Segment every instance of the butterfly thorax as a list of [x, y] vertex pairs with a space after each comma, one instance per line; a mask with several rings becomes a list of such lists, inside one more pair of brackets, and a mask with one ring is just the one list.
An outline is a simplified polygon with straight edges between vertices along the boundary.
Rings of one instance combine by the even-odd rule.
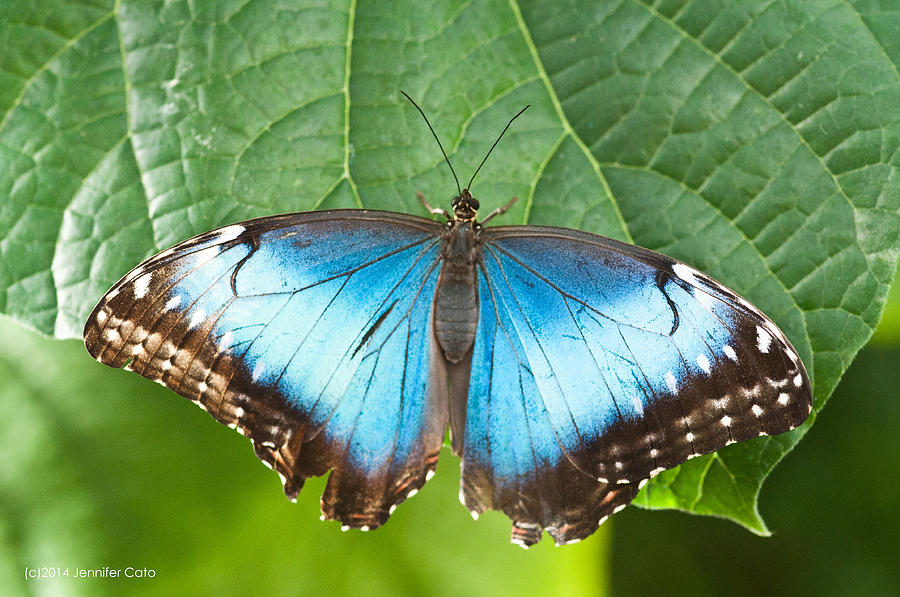
[[454, 363], [459, 362], [473, 345], [478, 321], [478, 302], [476, 264], [478, 258], [479, 248], [477, 230], [478, 226], [473, 219], [456, 218], [448, 222], [442, 241], [442, 265], [434, 300], [434, 331], [439, 345], [447, 360]]

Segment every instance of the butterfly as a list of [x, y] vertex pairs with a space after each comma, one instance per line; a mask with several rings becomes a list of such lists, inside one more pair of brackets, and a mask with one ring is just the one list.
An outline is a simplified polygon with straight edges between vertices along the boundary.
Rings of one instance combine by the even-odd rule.
[[475, 517], [489, 508], [504, 512], [512, 520], [512, 541], [528, 548], [548, 532], [558, 545], [591, 535], [606, 518], [629, 504], [647, 480], [662, 471], [735, 442], [791, 431], [805, 420], [813, 406], [809, 378], [797, 353], [775, 324], [745, 299], [687, 264], [646, 249], [577, 230], [535, 226], [483, 226], [513, 202], [478, 220], [479, 203], [469, 190], [475, 176], [452, 200], [453, 213], [422, 204], [443, 220], [372, 210], [334, 210], [271, 216], [230, 225], [193, 237], [141, 263], [114, 285], [89, 315], [83, 335], [88, 352], [103, 364], [125, 368], [160, 383], [200, 405], [217, 420], [248, 437], [258, 458], [281, 476], [286, 496], [294, 500], [308, 477], [330, 473], [321, 501], [323, 519], [339, 520], [344, 528], [375, 529], [432, 477], [448, 427], [453, 452], [461, 458], [460, 500]]

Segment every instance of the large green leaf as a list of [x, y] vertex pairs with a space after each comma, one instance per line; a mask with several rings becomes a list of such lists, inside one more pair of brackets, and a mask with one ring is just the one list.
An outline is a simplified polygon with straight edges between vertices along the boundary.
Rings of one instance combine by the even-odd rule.
[[[419, 213], [418, 189], [438, 202], [456, 190], [418, 114], [398, 96], [401, 87], [418, 99], [442, 137], [459, 172], [471, 173], [507, 119], [526, 102], [534, 106], [511, 130], [473, 188], [485, 207], [496, 207], [514, 195], [522, 198], [504, 222], [564, 225], [613, 236], [668, 253], [712, 274], [756, 303], [786, 331], [812, 374], [817, 412], [879, 319], [898, 258], [900, 203], [896, 166], [900, 129], [895, 115], [900, 95], [900, 47], [894, 34], [900, 10], [860, 1], [697, 2], [447, 2], [434, 4], [337, 1], [283, 3], [261, 0], [222, 0], [203, 3], [99, 0], [77, 3], [43, 1], [0, 6], [0, 107], [0, 310], [34, 329], [62, 338], [78, 337], [90, 307], [117, 278], [151, 253], [220, 224], [278, 212], [356, 206]], [[809, 426], [789, 434], [736, 445], [662, 475], [639, 496], [637, 503], [729, 517], [759, 533], [767, 532], [755, 508], [763, 478]]]

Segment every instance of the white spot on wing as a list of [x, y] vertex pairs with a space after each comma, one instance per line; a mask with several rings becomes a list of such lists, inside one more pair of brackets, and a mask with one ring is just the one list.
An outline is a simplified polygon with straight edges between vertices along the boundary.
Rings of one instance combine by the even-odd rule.
[[238, 237], [246, 229], [240, 225], [232, 225], [221, 229], [218, 234], [215, 242], [224, 243], [230, 241]]
[[417, 494], [418, 492], [418, 490], [416, 489], [412, 489], [407, 495], [407, 499], [411, 498]]
[[758, 384], [750, 388], [742, 388], [741, 390], [744, 395], [748, 397], [754, 397], [759, 396], [760, 392], [760, 385]]
[[759, 405], [756, 404], [752, 405], [751, 410], [756, 417], [760, 417], [763, 412], [763, 410]]
[[675, 377], [671, 371], [667, 371], [665, 375], [665, 382], [669, 390], [672, 394], [677, 395], [678, 391], [677, 384]]
[[685, 439], [689, 442], [693, 442], [695, 437], [693, 433], [692, 432], [688, 432], [685, 436]]
[[673, 270], [678, 277], [687, 282], [693, 286], [698, 286], [699, 284], [695, 276], [696, 270], [682, 263], [677, 263], [672, 266]]
[[98, 323], [102, 324], [107, 320], [108, 316], [106, 312], [102, 310], [101, 310], [97, 312], [96, 319]]
[[776, 388], [780, 388], [785, 386], [789, 383], [787, 378], [780, 380], [776, 380], [767, 378], [767, 382], [771, 387]]
[[194, 267], [198, 267], [207, 263], [216, 257], [220, 252], [220, 248], [217, 246], [211, 246], [196, 252], [193, 256], [194, 262]]
[[794, 382], [795, 387], [801, 387], [802, 383], [802, 375], [798, 373], [793, 379], [793, 384]]
[[789, 401], [790, 397], [787, 393], [780, 393], [777, 402], [781, 405], [787, 405]]
[[650, 450], [650, 454], [651, 458], [656, 458], [658, 455], [658, 451], [655, 447]]
[[431, 479], [435, 476], [435, 471], [433, 470], [428, 470], [425, 477], [426, 481], [430, 480]]
[[732, 420], [730, 416], [726, 415], [722, 417], [721, 422], [723, 425], [727, 427], [731, 425]]
[[734, 349], [729, 345], [725, 343], [722, 348], [724, 354], [730, 359], [735, 362], [737, 362], [738, 358], [736, 353]]
[[623, 510], [626, 506], [626, 504], [620, 504], [614, 508], [613, 513], [617, 513]]
[[389, 511], [389, 515], [392, 515], [396, 510], [398, 505], [394, 504], [390, 506]]
[[768, 331], [767, 331], [760, 326], [757, 326], [757, 346], [760, 352], [765, 354], [769, 352], [771, 344], [772, 338]]
[[260, 359], [256, 364], [252, 372], [251, 377], [254, 382], [258, 381], [261, 376], [265, 370], [265, 364], [263, 359]]
[[642, 404], [639, 395], [635, 394], [632, 399], [633, 401], [633, 405], [635, 410], [639, 416], [643, 416], [644, 412]]
[[173, 310], [179, 306], [181, 302], [181, 297], [178, 295], [173, 295], [165, 304], [164, 309], [167, 311]]
[[714, 304], [712, 296], [699, 288], [695, 290], [693, 295], [696, 300], [708, 311], [712, 312]]
[[698, 354], [697, 359], [697, 363], [700, 368], [707, 374], [709, 374], [711, 370], [710, 366], [710, 362], [706, 356], [702, 354]]
[[205, 320], [206, 316], [204, 309], [200, 308], [193, 313], [189, 323], [189, 328], [193, 329]]
[[149, 290], [149, 286], [152, 279], [152, 273], [149, 273], [137, 278], [133, 287], [134, 296], [137, 300], [143, 298]]

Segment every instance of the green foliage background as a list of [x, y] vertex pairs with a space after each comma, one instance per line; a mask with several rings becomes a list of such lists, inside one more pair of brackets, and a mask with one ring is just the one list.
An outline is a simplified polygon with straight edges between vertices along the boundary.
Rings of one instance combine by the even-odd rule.
[[[810, 371], [818, 412], [881, 317], [900, 247], [900, 191], [897, 179], [900, 6], [867, 1], [679, 2], [500, 2], [355, 2], [47, 0], [0, 6], [0, 313], [57, 339], [76, 338], [92, 305], [115, 280], [143, 258], [197, 232], [257, 215], [333, 207], [362, 207], [419, 213], [415, 190], [437, 202], [455, 189], [419, 115], [399, 98], [400, 87], [418, 99], [441, 135], [459, 172], [471, 172], [510, 115], [526, 103], [535, 105], [508, 134], [472, 189], [487, 209], [520, 196], [505, 222], [564, 225], [613, 236], [668, 253], [708, 272], [755, 302], [787, 332]], [[521, 553], [504, 545], [509, 523], [496, 513], [474, 523], [456, 502], [458, 462], [446, 453], [434, 480], [375, 534], [344, 533], [316, 521], [321, 481], [308, 484], [297, 507], [281, 498], [275, 476], [257, 464], [245, 441], [174, 395], [127, 373], [108, 370], [91, 361], [76, 342], [44, 340], [5, 321], [0, 329], [0, 438], [6, 450], [0, 483], [0, 593], [310, 592], [495, 594], [500, 591], [590, 593], [652, 591], [679, 582], [692, 591], [721, 589], [729, 575], [760, 584], [746, 558], [765, 563], [775, 591], [797, 577], [810, 586], [828, 575], [796, 574], [810, 550], [833, 548], [862, 555], [834, 562], [877, 590], [898, 580], [879, 556], [833, 540], [841, 531], [888, 542], [898, 504], [880, 451], [897, 451], [893, 428], [900, 310], [894, 303], [879, 334], [881, 348], [858, 366], [867, 374], [851, 383], [835, 431], [816, 432], [772, 479], [788, 487], [777, 529], [791, 528], [824, 503], [837, 530], [822, 533], [814, 524], [784, 549], [719, 521], [628, 512], [579, 547]], [[755, 504], [762, 480], [810, 427], [732, 447], [660, 475], [635, 503], [727, 517], [760, 534], [768, 533]], [[25, 566], [100, 567], [155, 567], [157, 579], [144, 581], [23, 581]]]

